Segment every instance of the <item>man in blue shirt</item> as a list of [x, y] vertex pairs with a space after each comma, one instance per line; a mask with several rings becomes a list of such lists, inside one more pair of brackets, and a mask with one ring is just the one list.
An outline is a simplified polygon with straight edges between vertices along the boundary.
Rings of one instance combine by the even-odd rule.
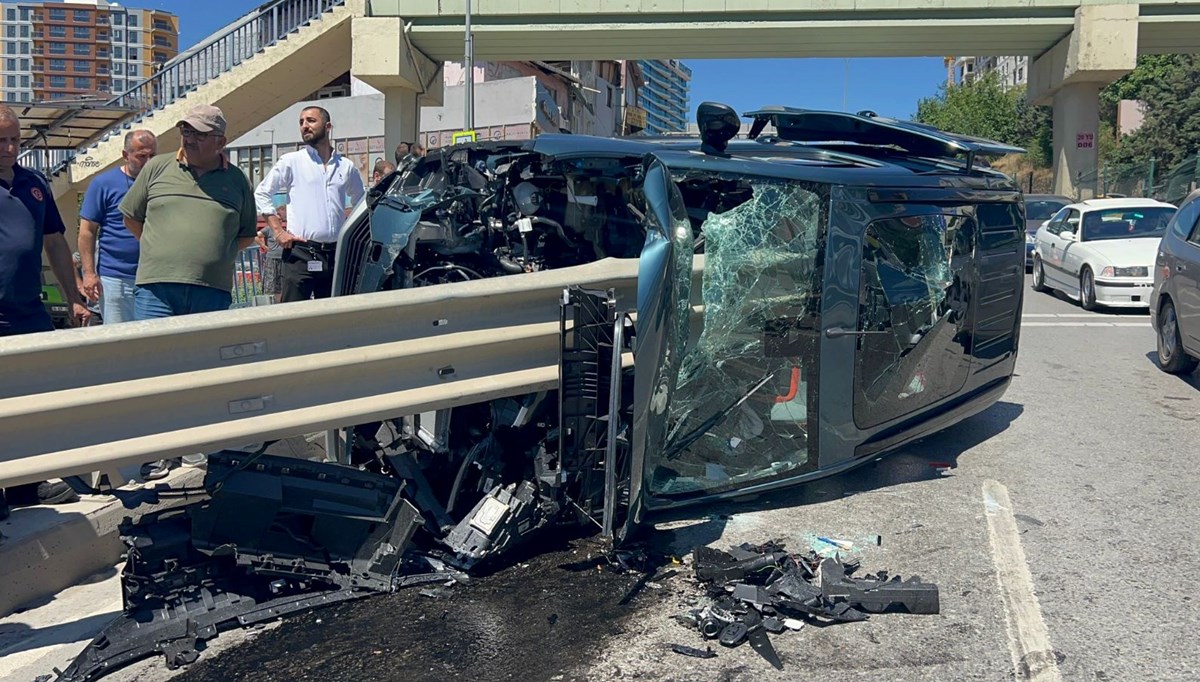
[[[44, 252], [67, 301], [72, 307], [71, 324], [85, 325], [91, 315], [76, 287], [71, 251], [65, 238], [65, 228], [46, 179], [38, 172], [20, 167], [17, 162], [21, 141], [20, 120], [9, 106], [0, 105], [0, 337], [53, 330], [54, 326], [42, 300], [41, 256]], [[0, 490], [0, 519], [8, 515], [7, 493], [16, 504], [61, 503], [79, 499], [67, 484], [42, 482]]]
[[[110, 324], [133, 320], [134, 298], [133, 293], [139, 254], [139, 242], [126, 228], [119, 206], [141, 169], [157, 152], [157, 140], [149, 130], [140, 129], [129, 132], [125, 138], [122, 165], [101, 174], [92, 180], [85, 194], [80, 212], [79, 246], [84, 294], [90, 301], [99, 301], [103, 323]], [[99, 236], [99, 255], [95, 252]]]

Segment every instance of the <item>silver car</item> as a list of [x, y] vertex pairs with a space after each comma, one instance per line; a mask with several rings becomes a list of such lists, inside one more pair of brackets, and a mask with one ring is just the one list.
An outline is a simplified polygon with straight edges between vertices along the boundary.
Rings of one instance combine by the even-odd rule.
[[1195, 370], [1200, 356], [1200, 224], [1200, 189], [1188, 195], [1169, 224], [1159, 245], [1154, 268], [1154, 281], [1151, 298], [1151, 322], [1157, 333], [1157, 350], [1159, 367], [1168, 373], [1185, 374]]

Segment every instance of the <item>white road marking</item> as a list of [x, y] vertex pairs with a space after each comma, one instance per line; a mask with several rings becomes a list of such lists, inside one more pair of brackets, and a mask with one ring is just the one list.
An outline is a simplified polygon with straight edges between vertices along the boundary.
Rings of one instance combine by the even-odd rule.
[[1057, 665], [1057, 661], [1041, 611], [1013, 513], [1011, 502], [1006, 487], [994, 480], [984, 481], [982, 491], [994, 561], [1008, 624], [1009, 646], [1017, 680], [1027, 680], [1039, 682], [1058, 682], [1062, 679]]
[[1131, 328], [1136, 327], [1141, 328], [1152, 329], [1148, 322], [1027, 322], [1023, 321], [1021, 327], [1122, 327]]
[[1023, 318], [1097, 318], [1099, 315], [1092, 313], [1024, 313]]

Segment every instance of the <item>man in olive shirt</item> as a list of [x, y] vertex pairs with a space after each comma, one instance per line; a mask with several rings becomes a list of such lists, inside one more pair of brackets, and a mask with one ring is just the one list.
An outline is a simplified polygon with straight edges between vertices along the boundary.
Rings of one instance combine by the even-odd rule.
[[231, 165], [223, 152], [226, 142], [226, 122], [219, 108], [209, 105], [197, 105], [177, 124], [183, 141], [178, 153], [158, 155], [146, 163], [120, 205], [127, 229], [141, 242], [134, 293], [134, 319], [141, 320], [228, 309], [231, 303], [234, 261], [238, 252], [255, 241], [257, 215], [252, 187], [240, 169]]

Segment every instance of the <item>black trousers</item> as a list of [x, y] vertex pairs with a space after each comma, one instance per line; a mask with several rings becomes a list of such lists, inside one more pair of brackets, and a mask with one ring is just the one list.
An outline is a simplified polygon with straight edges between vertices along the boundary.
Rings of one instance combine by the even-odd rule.
[[294, 244], [291, 248], [282, 250], [280, 265], [280, 302], [288, 302], [331, 297], [332, 291], [334, 258], [336, 243], [303, 242]]

